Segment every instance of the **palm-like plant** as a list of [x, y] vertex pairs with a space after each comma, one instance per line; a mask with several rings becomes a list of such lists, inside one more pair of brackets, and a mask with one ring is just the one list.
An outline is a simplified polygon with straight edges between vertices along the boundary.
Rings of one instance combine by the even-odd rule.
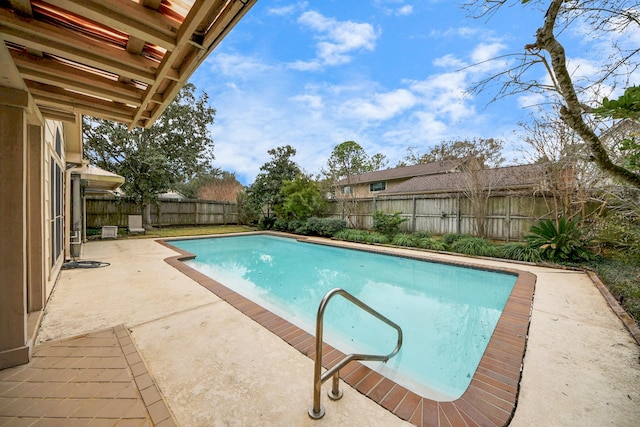
[[569, 220], [566, 216], [562, 216], [556, 222], [550, 219], [542, 220], [536, 225], [531, 226], [527, 240], [529, 245], [540, 250], [542, 257], [551, 261], [565, 262], [576, 261], [589, 258], [589, 252], [587, 251], [585, 243], [581, 240], [582, 232], [578, 225], [579, 217]]

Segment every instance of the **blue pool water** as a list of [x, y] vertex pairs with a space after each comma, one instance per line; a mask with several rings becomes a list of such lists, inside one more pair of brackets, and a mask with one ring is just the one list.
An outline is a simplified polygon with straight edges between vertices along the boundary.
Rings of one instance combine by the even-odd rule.
[[[455, 400], [467, 389], [517, 278], [512, 275], [329, 246], [299, 242], [294, 239], [260, 235], [171, 241], [173, 245], [197, 255], [195, 259], [185, 262], [190, 266], [295, 324], [310, 333], [315, 335], [315, 318], [320, 301], [328, 290], [338, 287], [343, 288], [401, 326], [404, 336], [403, 347], [398, 355], [385, 364], [371, 361], [368, 365], [398, 383], [426, 397], [438, 400]], [[342, 298], [331, 299], [325, 314], [325, 341], [346, 353], [357, 352], [389, 353], [396, 344], [396, 331]]]

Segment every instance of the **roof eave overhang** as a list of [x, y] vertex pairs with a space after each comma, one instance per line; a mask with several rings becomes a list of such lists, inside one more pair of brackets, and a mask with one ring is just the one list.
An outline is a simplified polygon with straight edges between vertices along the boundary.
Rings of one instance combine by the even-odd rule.
[[171, 2], [163, 0], [112, 0], [108, 2], [92, 0], [12, 0], [7, 5], [0, 7], [0, 56], [3, 66], [0, 72], [0, 85], [14, 89], [27, 91], [37, 118], [47, 117], [65, 121], [76, 121], [79, 115], [89, 115], [124, 123], [129, 127], [149, 127], [163, 112], [195, 70], [258, 0], [195, 0], [183, 18], [173, 11]]

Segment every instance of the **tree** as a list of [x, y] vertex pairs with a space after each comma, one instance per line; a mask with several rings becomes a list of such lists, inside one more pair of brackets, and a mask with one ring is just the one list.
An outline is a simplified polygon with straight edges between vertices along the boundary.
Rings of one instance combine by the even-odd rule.
[[285, 182], [280, 192], [283, 199], [281, 204], [275, 206], [275, 208], [278, 218], [289, 220], [305, 220], [314, 216], [320, 216], [324, 214], [326, 207], [326, 201], [320, 189], [319, 184], [307, 176], [300, 175], [292, 181]]
[[[482, 90], [493, 81], [500, 81], [502, 86], [495, 99], [511, 94], [536, 92], [549, 96], [553, 102], [559, 105], [559, 115], [562, 121], [579, 135], [588, 147], [593, 159], [600, 168], [618, 179], [640, 189], [640, 174], [612, 160], [608, 149], [585, 117], [594, 113], [594, 107], [599, 101], [599, 88], [627, 85], [632, 74], [637, 71], [639, 65], [636, 59], [640, 49], [631, 42], [631, 34], [640, 27], [640, 11], [635, 0], [553, 0], [541, 1], [519, 0], [525, 6], [536, 4], [547, 5], [543, 23], [536, 33], [535, 40], [524, 47], [524, 52], [514, 66], [479, 83], [474, 90]], [[573, 81], [572, 73], [568, 66], [565, 48], [556, 35], [581, 26], [587, 29], [592, 40], [611, 39], [607, 53], [608, 62], [603, 64], [600, 72], [577, 84]], [[474, 0], [466, 5], [474, 10], [475, 17], [494, 15], [502, 6], [516, 1], [502, 0]], [[531, 75], [530, 70], [541, 65], [549, 77], [549, 83]]]
[[285, 182], [293, 181], [303, 173], [298, 165], [290, 159], [297, 153], [295, 149], [289, 145], [267, 150], [272, 159], [260, 167], [261, 172], [257, 176], [253, 184], [246, 191], [246, 199], [244, 203], [247, 209], [255, 211], [261, 211], [263, 216], [270, 222], [272, 219], [272, 214], [274, 206], [283, 204], [284, 199], [281, 190]]
[[407, 156], [403, 160], [402, 165], [412, 165], [430, 163], [446, 160], [453, 160], [474, 159], [478, 161], [481, 166], [492, 168], [499, 167], [505, 160], [502, 154], [503, 143], [500, 140], [492, 138], [485, 139], [481, 138], [475, 138], [471, 140], [462, 140], [444, 141], [434, 146], [427, 153], [419, 153], [415, 151], [415, 147], [409, 147]]
[[504, 161], [502, 154], [503, 141], [492, 138], [485, 139], [479, 138], [468, 140], [444, 141], [436, 145], [424, 154], [416, 153], [414, 148], [409, 148], [408, 153], [403, 162], [414, 164], [430, 163], [448, 160], [460, 160], [459, 172], [461, 172], [460, 179], [462, 186], [462, 192], [468, 201], [473, 218], [476, 235], [484, 238], [487, 234], [487, 219], [492, 190], [498, 182], [499, 174], [486, 173], [486, 169], [499, 167]]
[[335, 191], [336, 184], [340, 183], [342, 194], [337, 198], [346, 217], [348, 222], [352, 227], [355, 226], [352, 215], [355, 211], [357, 205], [357, 201], [352, 187], [354, 183], [354, 176], [364, 173], [378, 170], [386, 166], [387, 162], [385, 156], [379, 152], [370, 157], [362, 147], [354, 141], [346, 141], [334, 147], [331, 155], [327, 161], [327, 168], [320, 170], [326, 179], [330, 191]]
[[548, 210], [555, 213], [556, 217], [564, 215], [571, 218], [579, 214], [583, 219], [587, 217], [586, 204], [595, 201], [595, 188], [602, 180], [602, 172], [590, 159], [588, 149], [576, 133], [553, 113], [546, 111], [535, 117], [531, 123], [519, 123], [525, 133], [522, 138], [529, 148], [523, 153], [523, 157], [533, 163], [544, 164], [546, 173], [540, 177], [540, 186], [543, 190], [542, 195], [547, 203]]
[[640, 86], [633, 86], [626, 89], [623, 95], [616, 99], [610, 100], [605, 97], [600, 108], [595, 109], [596, 116], [615, 119], [623, 119], [619, 125], [627, 125], [628, 130], [627, 134], [623, 134], [620, 143], [617, 147], [623, 154], [623, 158], [621, 160], [626, 168], [637, 173], [640, 172], [640, 143], [638, 140], [640, 124]]
[[[126, 179], [123, 188], [127, 195], [132, 197], [142, 206], [147, 206], [161, 193], [193, 179], [199, 174], [209, 169], [213, 154], [213, 141], [210, 135], [209, 125], [213, 123], [215, 110], [208, 105], [208, 96], [204, 92], [196, 98], [194, 84], [185, 84], [173, 102], [149, 129], [137, 128], [129, 132], [124, 125], [106, 120], [86, 117], [83, 126], [85, 157], [98, 166], [122, 176]], [[150, 210], [145, 208], [145, 223], [150, 225]]]
[[236, 202], [238, 192], [242, 190], [243, 186], [237, 179], [235, 173], [223, 171], [216, 169], [212, 169], [200, 174], [193, 179], [186, 183], [182, 183], [176, 186], [176, 190], [180, 192], [188, 198], [196, 198], [204, 200], [212, 200], [219, 201]]

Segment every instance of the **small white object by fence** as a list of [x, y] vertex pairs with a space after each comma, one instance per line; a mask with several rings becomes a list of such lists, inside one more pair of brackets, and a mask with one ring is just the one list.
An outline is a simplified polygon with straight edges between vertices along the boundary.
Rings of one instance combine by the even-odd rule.
[[118, 232], [118, 227], [116, 226], [103, 226], [102, 229], [101, 239], [112, 238], [117, 238]]

